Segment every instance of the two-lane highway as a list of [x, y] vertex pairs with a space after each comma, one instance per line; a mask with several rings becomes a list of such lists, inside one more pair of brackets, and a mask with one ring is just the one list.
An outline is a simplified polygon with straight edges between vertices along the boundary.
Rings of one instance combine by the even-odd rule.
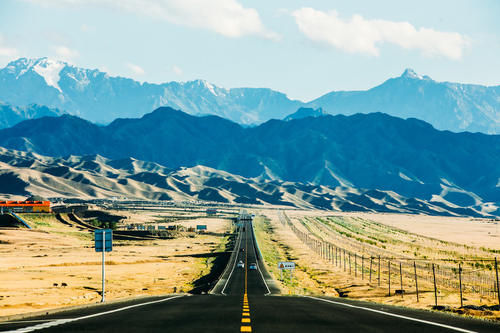
[[[249, 221], [240, 229], [233, 254], [221, 278], [213, 289], [210, 295], [180, 295], [136, 300], [123, 303], [107, 304], [14, 322], [0, 324], [0, 331], [29, 332], [39, 331], [56, 332], [254, 332], [444, 332], [500, 332], [500, 325], [484, 321], [467, 319], [446, 314], [415, 310], [343, 299], [300, 296], [282, 296], [272, 282], [266, 270], [256, 245], [252, 226]], [[251, 263], [259, 265], [257, 270], [248, 270]], [[238, 268], [237, 263], [241, 260], [245, 263], [245, 268]]]
[[[240, 268], [236, 265], [230, 276], [228, 283], [222, 291], [223, 294], [230, 295], [242, 295], [245, 290], [245, 281], [247, 281], [247, 295], [264, 295], [270, 293], [269, 288], [266, 284], [262, 274], [262, 270], [265, 270], [256, 246], [253, 230], [251, 223], [249, 223], [241, 228], [241, 239], [239, 248], [237, 251], [236, 263], [240, 262], [244, 262], [244, 267]], [[248, 267], [252, 264], [256, 264], [257, 269], [253, 270]], [[245, 279], [245, 274], [247, 274], [247, 279]], [[279, 289], [274, 291], [278, 293]]]

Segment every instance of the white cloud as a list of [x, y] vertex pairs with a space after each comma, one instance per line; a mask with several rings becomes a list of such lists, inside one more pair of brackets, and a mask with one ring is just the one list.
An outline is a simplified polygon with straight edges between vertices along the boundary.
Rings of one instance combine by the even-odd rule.
[[66, 46], [60, 45], [56, 45], [58, 46], [53, 46], [53, 49], [60, 60], [69, 61], [70, 61], [79, 56], [79, 52], [76, 50], [69, 48]]
[[327, 44], [351, 53], [361, 53], [378, 56], [380, 44], [387, 43], [393, 44], [403, 48], [420, 50], [425, 56], [442, 56], [452, 59], [458, 59], [462, 57], [463, 49], [468, 45], [467, 37], [455, 32], [442, 32], [427, 28], [416, 28], [408, 22], [398, 22], [373, 19], [366, 19], [359, 15], [355, 15], [349, 20], [341, 19], [336, 11], [325, 12], [309, 8], [302, 8], [292, 13], [300, 31], [307, 37], [316, 42]]
[[3, 57], [14, 57], [18, 55], [18, 51], [16, 48], [7, 46], [4, 41], [4, 38], [1, 33], [0, 36], [0, 56]]
[[173, 65], [175, 66], [172, 66], [172, 70], [176, 75], [181, 76], [183, 73], [182, 69], [177, 66]]
[[63, 5], [68, 7], [94, 5], [95, 6], [105, 6], [110, 8], [123, 10], [132, 13], [145, 15], [153, 18], [167, 21], [175, 24], [207, 29], [218, 33], [225, 36], [234, 38], [249, 35], [254, 35], [270, 39], [276, 39], [280, 37], [275, 33], [266, 29], [261, 20], [258, 11], [252, 8], [245, 8], [236, 0], [122, 0], [118, 1], [114, 0], [27, 0], [35, 3], [47, 6], [59, 6]]
[[145, 73], [144, 69], [141, 67], [135, 64], [131, 63], [127, 63], [126, 66], [136, 75], [144, 75]]
[[95, 32], [95, 27], [88, 25], [84, 23], [84, 24], [81, 25], [80, 28], [81, 31], [86, 33], [91, 32]]

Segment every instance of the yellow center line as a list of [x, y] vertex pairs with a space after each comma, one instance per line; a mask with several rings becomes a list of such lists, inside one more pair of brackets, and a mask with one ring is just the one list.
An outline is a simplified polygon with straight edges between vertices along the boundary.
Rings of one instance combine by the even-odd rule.
[[[249, 305], [247, 293], [248, 278], [247, 257], [248, 250], [247, 243], [247, 238], [245, 234], [245, 283], [244, 287], [243, 308], [242, 317], [241, 321], [242, 325], [240, 328], [240, 332], [252, 332], [252, 329], [250, 325], [251, 319], [250, 321]], [[246, 231], [246, 226], [245, 229]]]

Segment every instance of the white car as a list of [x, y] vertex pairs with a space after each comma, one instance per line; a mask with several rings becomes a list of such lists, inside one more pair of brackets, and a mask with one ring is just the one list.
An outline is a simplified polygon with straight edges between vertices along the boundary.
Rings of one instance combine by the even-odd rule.
[[238, 268], [244, 268], [244, 263], [240, 260], [237, 265]]

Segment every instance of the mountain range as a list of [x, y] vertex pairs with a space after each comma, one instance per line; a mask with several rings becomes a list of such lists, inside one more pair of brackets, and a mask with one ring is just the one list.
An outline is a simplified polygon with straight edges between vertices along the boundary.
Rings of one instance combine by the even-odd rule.
[[58, 116], [63, 114], [63, 112], [57, 109], [47, 108], [49, 107], [33, 104], [29, 105], [20, 107], [10, 105], [0, 102], [0, 128], [7, 128], [12, 126], [24, 120], [40, 118], [46, 116]]
[[149, 200], [206, 201], [222, 203], [242, 204], [277, 205], [292, 207], [352, 211], [370, 211], [402, 213], [424, 213], [436, 215], [451, 215], [486, 216], [483, 212], [469, 208], [411, 198], [405, 198], [391, 191], [363, 190], [346, 187], [333, 187], [287, 182], [258, 180], [246, 178], [203, 166], [188, 168], [183, 167], [173, 170], [155, 163], [142, 161], [131, 158], [111, 160], [98, 155], [90, 156], [72, 156], [65, 158], [53, 158], [35, 154], [0, 148], [0, 179], [2, 186], [1, 199], [20, 199], [28, 195], [37, 195], [50, 198], [109, 199], [118, 197], [123, 200]]
[[425, 122], [415, 119], [400, 119], [382, 113], [310, 117], [286, 121], [272, 120], [255, 127], [246, 127], [216, 116], [196, 117], [164, 106], [138, 119], [118, 119], [106, 126], [100, 126], [74, 116], [47, 117], [24, 121], [11, 128], [0, 130], [0, 146], [52, 156], [85, 155], [100, 155], [113, 159], [133, 158], [158, 163], [173, 169], [202, 165], [261, 182], [269, 181], [301, 183], [309, 186], [390, 191], [407, 198], [413, 198], [448, 207], [466, 207], [484, 213], [499, 214], [500, 196], [500, 136], [477, 133], [455, 133], [437, 130]]
[[265, 88], [221, 88], [202, 80], [158, 84], [142, 83], [122, 77], [113, 77], [101, 71], [79, 68], [66, 63], [45, 58], [33, 59], [19, 58], [0, 70], [0, 100], [15, 106], [22, 106], [34, 103], [58, 109], [94, 122], [106, 124], [117, 118], [132, 118], [139, 117], [161, 106], [169, 106], [194, 115], [212, 114], [246, 125], [259, 124], [271, 119], [282, 119], [294, 112], [300, 107], [321, 108], [328, 114], [351, 114], [380, 112], [403, 118], [415, 118], [423, 120], [442, 130], [480, 132], [500, 135], [500, 86], [489, 87], [476, 85], [434, 81], [427, 76], [419, 75], [409, 68], [400, 77], [392, 78], [373, 88], [365, 91], [346, 91], [332, 92], [308, 102], [293, 100], [280, 92]]

